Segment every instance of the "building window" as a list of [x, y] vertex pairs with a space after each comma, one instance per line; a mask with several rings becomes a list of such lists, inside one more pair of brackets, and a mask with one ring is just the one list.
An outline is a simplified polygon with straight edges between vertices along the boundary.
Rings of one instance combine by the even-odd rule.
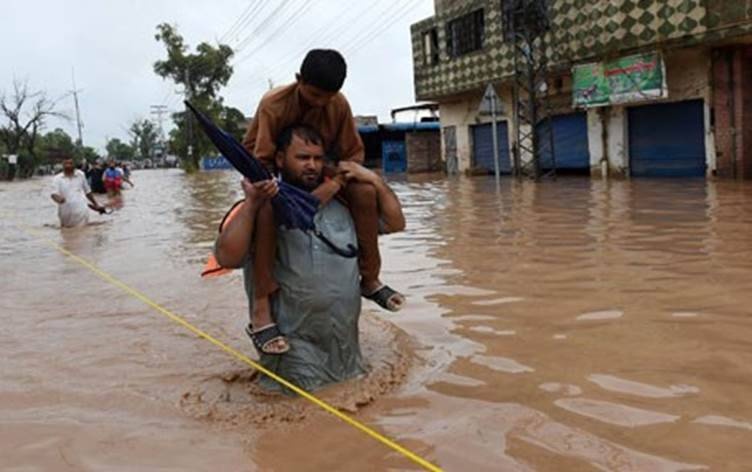
[[438, 33], [436, 27], [423, 33], [423, 59], [425, 65], [434, 65], [438, 64], [439, 60]]
[[527, 29], [537, 35], [541, 34], [550, 29], [550, 0], [501, 0], [502, 18], [502, 32], [504, 40], [509, 41], [515, 41], [515, 34], [513, 27], [519, 30]]
[[447, 25], [447, 50], [450, 57], [457, 57], [482, 49], [484, 38], [484, 14], [483, 9], [479, 9], [449, 22]]

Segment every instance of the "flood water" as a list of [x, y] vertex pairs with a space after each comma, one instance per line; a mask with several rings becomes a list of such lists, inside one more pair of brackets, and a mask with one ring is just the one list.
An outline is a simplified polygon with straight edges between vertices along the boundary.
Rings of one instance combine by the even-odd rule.
[[[446, 470], [620, 470], [629, 471], [750, 470], [752, 455], [752, 185], [732, 182], [678, 181], [604, 181], [575, 178], [537, 184], [504, 180], [497, 190], [492, 179], [421, 177], [391, 182], [404, 204], [409, 230], [383, 238], [384, 280], [407, 293], [409, 306], [399, 314], [388, 314], [365, 302], [362, 343], [375, 372], [365, 379], [325, 391], [324, 397]], [[206, 281], [197, 276], [215, 238], [217, 222], [239, 194], [237, 174], [225, 172], [187, 176], [177, 170], [134, 172], [135, 188], [125, 192], [125, 207], [114, 215], [91, 218], [104, 224], [75, 230], [58, 230], [46, 178], [0, 185], [0, 470], [417, 470], [415, 465], [362, 433], [299, 400], [263, 396], [252, 387], [249, 368], [45, 244], [45, 237], [105, 270], [229, 345], [256, 356], [242, 329], [248, 316], [239, 274]], [[42, 234], [28, 234], [18, 223]]]

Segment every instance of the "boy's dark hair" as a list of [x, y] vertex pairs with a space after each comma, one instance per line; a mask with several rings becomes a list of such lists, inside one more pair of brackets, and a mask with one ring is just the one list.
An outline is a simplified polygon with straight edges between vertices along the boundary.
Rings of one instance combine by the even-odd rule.
[[307, 143], [311, 143], [319, 145], [323, 145], [323, 139], [318, 131], [308, 125], [302, 124], [293, 124], [283, 129], [277, 138], [276, 143], [277, 151], [284, 153], [286, 152], [292, 141], [293, 135], [297, 136]]
[[343, 56], [335, 50], [329, 49], [313, 49], [307, 53], [301, 66], [300, 75], [303, 82], [329, 92], [338, 92], [341, 88], [344, 82], [347, 71], [347, 67]]

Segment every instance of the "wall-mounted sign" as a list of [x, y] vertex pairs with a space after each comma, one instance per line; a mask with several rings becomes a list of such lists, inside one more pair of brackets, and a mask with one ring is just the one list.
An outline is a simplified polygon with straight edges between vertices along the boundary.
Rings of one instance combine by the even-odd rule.
[[573, 67], [572, 75], [573, 79], [573, 101], [575, 107], [591, 107], [604, 106], [664, 98], [668, 96], [664, 61], [659, 53], [649, 53], [629, 56], [610, 61], [578, 65]]

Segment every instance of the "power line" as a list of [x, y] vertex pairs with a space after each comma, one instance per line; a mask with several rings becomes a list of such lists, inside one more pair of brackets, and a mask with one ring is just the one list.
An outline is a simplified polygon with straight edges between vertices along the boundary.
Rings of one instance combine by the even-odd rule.
[[242, 40], [238, 44], [236, 48], [236, 52], [241, 52], [251, 41], [258, 33], [269, 27], [270, 23], [274, 23], [274, 19], [278, 17], [278, 15], [290, 2], [290, 0], [282, 0], [266, 17], [261, 20], [254, 30], [250, 33]]
[[[264, 9], [269, 3], [261, 1], [263, 2], [257, 4], [255, 8], [247, 15], [245, 20], [240, 24], [232, 34], [232, 36], [236, 36], [235, 42], [240, 42], [240, 37], [244, 32], [253, 22]], [[228, 36], [227, 40], [230, 41], [230, 36]]]
[[[374, 3], [365, 3], [366, 8], [359, 10], [353, 17], [355, 21], [344, 21], [340, 18], [336, 18], [335, 21], [329, 23], [328, 27], [323, 29], [323, 33], [313, 37], [303, 49], [293, 55], [287, 56], [289, 58], [279, 61], [270, 71], [270, 75], [276, 75], [284, 69], [288, 64], [294, 60], [300, 60], [300, 57], [304, 54], [314, 45], [322, 45], [327, 44], [336, 39], [341, 39], [345, 33], [357, 27], [361, 23], [360, 19], [367, 19], [368, 15], [366, 13], [374, 8]], [[378, 16], [390, 10], [394, 7], [403, 2], [403, 0], [395, 0], [386, 6]], [[379, 20], [377, 20], [360, 29], [361, 34], [367, 34], [367, 31]], [[339, 21], [343, 22], [334, 28], [328, 28], [336, 25]], [[258, 78], [258, 74], [251, 77]], [[358, 35], [356, 34], [355, 39]]]
[[228, 39], [234, 34], [237, 29], [247, 18], [251, 16], [253, 12], [260, 5], [262, 0], [252, 0], [243, 12], [221, 37], [220, 36], [219, 42], [223, 42]]
[[254, 55], [261, 50], [268, 46], [269, 43], [273, 41], [276, 36], [280, 34], [284, 30], [289, 28], [297, 22], [314, 4], [312, 1], [303, 0], [304, 4], [302, 8], [292, 15], [288, 20], [281, 24], [264, 40], [259, 42], [259, 44], [236, 63], [241, 63]]
[[[328, 37], [332, 33], [331, 28], [336, 25], [340, 21], [342, 21], [344, 25], [353, 25], [346, 18], [342, 18], [335, 14], [333, 14], [333, 21], [321, 25], [316, 31], [311, 34], [306, 48], [301, 52], [304, 52], [323, 37]], [[291, 60], [299, 58], [302, 54], [300, 51], [296, 50], [293, 54], [288, 54], [277, 64], [285, 64]], [[363, 17], [362, 13], [373, 7], [373, 4], [363, 3], [366, 8], [357, 11], [355, 15], [351, 18], [361, 18]]]
[[364, 46], [378, 37], [387, 31], [398, 21], [404, 18], [409, 13], [416, 9], [421, 3], [418, 1], [412, 4], [406, 3], [402, 9], [397, 11], [389, 18], [383, 21], [379, 27], [369, 35], [352, 45], [346, 50], [347, 55], [352, 56]]

